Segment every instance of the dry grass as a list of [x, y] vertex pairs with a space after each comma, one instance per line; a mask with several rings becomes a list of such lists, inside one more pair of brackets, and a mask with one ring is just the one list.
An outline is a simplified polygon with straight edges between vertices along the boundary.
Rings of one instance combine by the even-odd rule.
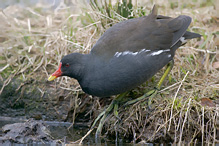
[[[200, 141], [214, 143], [219, 141], [216, 139], [218, 128], [218, 108], [219, 86], [219, 73], [218, 69], [219, 59], [218, 44], [219, 40], [218, 33], [218, 8], [215, 1], [205, 1], [197, 0], [196, 2], [160, 1], [155, 2], [159, 7], [159, 14], [166, 15], [174, 17], [183, 14], [191, 16], [193, 20], [189, 30], [200, 33], [203, 37], [199, 40], [194, 39], [177, 51], [175, 58], [175, 65], [169, 77], [169, 83], [166, 79], [163, 89], [154, 101], [152, 109], [148, 109], [147, 104], [138, 103], [122, 110], [119, 113], [123, 120], [120, 122], [113, 118], [106, 125], [107, 132], [115, 135], [115, 131], [119, 131], [120, 135], [135, 141], [153, 141], [192, 142]], [[111, 11], [114, 17], [110, 18], [105, 11], [101, 12], [90, 8], [84, 4], [78, 4], [74, 11], [66, 6], [62, 9], [48, 9], [44, 10], [41, 6], [23, 8], [16, 6], [11, 6], [3, 10], [0, 14], [0, 29], [0, 79], [2, 83], [0, 90], [0, 95], [4, 92], [4, 88], [15, 79], [21, 82], [18, 90], [33, 80], [38, 81], [36, 87], [42, 94], [52, 94], [57, 93], [57, 96], [64, 96], [66, 100], [71, 97], [71, 104], [73, 111], [73, 119], [84, 108], [85, 102], [89, 102], [89, 109], [84, 109], [88, 115], [93, 115], [92, 120], [98, 113], [97, 109], [103, 109], [106, 104], [102, 104], [104, 99], [100, 99], [89, 96], [84, 97], [79, 95], [84, 95], [76, 81], [67, 77], [63, 77], [50, 84], [46, 82], [48, 77], [58, 66], [59, 62], [64, 55], [74, 52], [88, 53], [102, 33], [113, 24], [125, 19], [119, 15], [116, 11]], [[164, 71], [160, 71], [152, 80], [133, 91], [134, 96], [141, 95], [146, 89], [150, 91]], [[149, 2], [140, 1], [136, 9], [142, 6], [143, 11], [148, 14], [153, 4]], [[209, 98], [214, 101], [215, 107], [202, 106], [200, 102], [201, 98]], [[135, 11], [133, 16], [137, 17], [139, 11]]]

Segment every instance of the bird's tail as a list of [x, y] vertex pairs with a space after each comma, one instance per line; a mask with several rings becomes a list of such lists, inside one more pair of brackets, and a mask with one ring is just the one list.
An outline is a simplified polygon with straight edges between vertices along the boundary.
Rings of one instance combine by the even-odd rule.
[[157, 18], [158, 10], [157, 6], [155, 4], [152, 9], [150, 14], [148, 16], [149, 18], [153, 18], [156, 19]]
[[197, 33], [186, 31], [186, 33], [182, 36], [186, 38], [184, 39], [190, 39], [197, 38], [201, 37], [201, 35]]

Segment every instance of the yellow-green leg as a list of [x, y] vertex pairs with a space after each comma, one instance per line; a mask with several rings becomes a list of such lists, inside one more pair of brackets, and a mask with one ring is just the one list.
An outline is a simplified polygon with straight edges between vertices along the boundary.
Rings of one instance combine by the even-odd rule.
[[167, 66], [167, 68], [164, 73], [157, 85], [155, 89], [150, 91], [146, 93], [140, 97], [139, 97], [136, 99], [129, 101], [124, 104], [124, 106], [128, 105], [133, 104], [146, 98], [146, 97], [150, 97], [149, 98], [148, 104], [150, 108], [151, 102], [153, 98], [158, 92], [158, 90], [160, 90], [162, 84], [165, 79], [168, 75], [170, 71], [171, 71], [173, 67], [174, 62], [173, 60], [169, 62]]
[[164, 73], [159, 82], [157, 85], [157, 89], [160, 90], [160, 88], [163, 82], [168, 75], [172, 69], [174, 64], [174, 60], [170, 61], [167, 65], [167, 68]]
[[102, 128], [104, 124], [106, 119], [113, 110], [114, 115], [119, 119], [120, 119], [118, 115], [118, 105], [119, 103], [122, 99], [128, 92], [124, 92], [126, 93], [123, 93], [117, 96], [111, 103], [108, 108], [98, 115], [98, 116], [93, 123], [91, 127], [91, 129], [93, 129], [98, 121], [100, 120], [98, 127], [96, 131], [96, 138], [100, 136], [102, 129]]
[[[93, 130], [97, 122], [100, 120], [96, 133], [96, 137], [97, 139], [100, 135], [104, 124], [106, 119], [113, 110], [114, 115], [119, 119], [120, 119], [118, 115], [118, 105], [121, 101], [123, 98], [128, 92], [125, 92], [125, 93], [118, 95], [111, 103], [108, 108], [98, 115], [98, 116], [93, 123], [91, 127], [91, 131]], [[158, 83], [155, 89], [148, 92], [142, 96], [136, 99], [127, 102], [123, 105], [128, 105], [133, 104], [147, 97], [150, 97], [148, 102], [149, 106], [150, 106], [152, 98], [157, 94], [163, 82], [171, 70], [173, 66], [174, 61], [170, 61], [172, 62], [168, 63], [167, 68], [165, 72]]]

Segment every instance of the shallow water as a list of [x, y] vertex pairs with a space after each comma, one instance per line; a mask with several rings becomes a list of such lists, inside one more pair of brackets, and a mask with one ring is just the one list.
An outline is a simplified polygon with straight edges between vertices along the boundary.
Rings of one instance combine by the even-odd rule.
[[[45, 124], [48, 125], [48, 128], [51, 133], [51, 135], [54, 139], [58, 141], [58, 140], [62, 141], [62, 143], [50, 142], [46, 143], [38, 142], [33, 142], [25, 144], [20, 144], [8, 141], [4, 142], [5, 143], [0, 143], [0, 145], [9, 145], [18, 146], [31, 145], [35, 146], [44, 145], [59, 145], [64, 144], [69, 142], [73, 142], [81, 138], [85, 135], [88, 130], [88, 128], [87, 126], [80, 123], [76, 123], [72, 128], [71, 124], [72, 123], [67, 122], [47, 121], [45, 121]], [[133, 144], [125, 142], [121, 139], [116, 142], [116, 141], [111, 139], [103, 138], [100, 140], [96, 140], [94, 135], [92, 134], [91, 134], [84, 140], [83, 144], [88, 145], [121, 145], [126, 146], [133, 145]], [[24, 118], [16, 118], [4, 117], [0, 117], [0, 128], [7, 124], [20, 123], [21, 123], [25, 122]], [[0, 138], [3, 134], [3, 132], [1, 128], [0, 131]], [[71, 128], [68, 127], [70, 127], [71, 125]]]
[[[70, 125], [73, 124], [68, 122], [48, 121], [44, 121], [45, 125], [47, 125], [50, 132], [50, 135], [55, 139], [54, 142], [33, 142], [22, 144], [17, 143], [9, 141], [8, 141], [1, 143], [1, 141], [0, 142], [0, 145], [21, 146], [31, 145], [32, 146], [40, 146], [45, 145], [43, 146], [52, 145], [60, 145], [69, 144], [70, 142], [74, 142], [78, 140], [84, 136], [87, 132], [89, 129], [87, 125], [83, 123], [77, 123], [73, 126]], [[124, 139], [120, 139], [116, 140], [115, 138], [107, 137], [101, 137], [101, 139], [95, 139], [94, 132], [93, 132], [84, 139], [83, 144], [84, 145], [90, 145], [88, 146], [98, 145], [113, 146], [111, 145], [120, 146], [130, 146], [135, 145], [139, 146], [143, 145], [147, 146], [168, 145], [174, 145], [176, 144], [167, 143], [163, 144], [155, 143], [146, 143], [142, 144], [142, 143], [135, 144], [129, 141]], [[1, 140], [1, 136], [3, 135], [2, 127], [7, 124], [19, 123], [23, 123], [27, 120], [23, 117], [17, 118], [5, 117], [1, 117], [0, 115], [0, 140]], [[193, 145], [202, 145], [202, 143], [197, 143]], [[207, 145], [206, 143], [203, 145]], [[72, 145], [76, 145], [78, 144], [74, 144]]]

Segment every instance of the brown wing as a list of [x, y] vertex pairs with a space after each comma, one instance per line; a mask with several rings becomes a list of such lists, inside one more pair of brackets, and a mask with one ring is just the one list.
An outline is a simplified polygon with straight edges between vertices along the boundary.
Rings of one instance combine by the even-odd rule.
[[127, 20], [114, 25], [105, 32], [96, 43], [91, 51], [93, 54], [101, 56], [105, 58], [111, 58], [117, 52], [122, 52], [126, 51], [137, 52], [142, 49], [153, 50], [168, 49], [176, 43], [185, 32], [191, 22], [191, 18], [188, 16], [180, 16], [174, 19], [170, 17], [162, 16], [157, 16], [157, 9], [155, 5], [152, 10], [151, 14], [138, 18]]

